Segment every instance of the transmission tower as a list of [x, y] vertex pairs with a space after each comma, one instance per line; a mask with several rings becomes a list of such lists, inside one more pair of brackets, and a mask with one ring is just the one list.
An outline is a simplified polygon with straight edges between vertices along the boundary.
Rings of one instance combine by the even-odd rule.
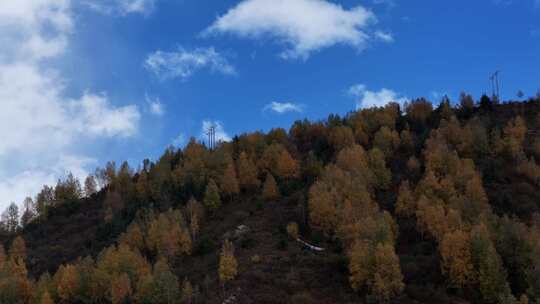
[[213, 151], [216, 147], [216, 143], [215, 141], [216, 137], [215, 135], [216, 131], [216, 127], [213, 123], [207, 130], [206, 136], [207, 134], [208, 138], [209, 149]]
[[500, 94], [499, 75], [500, 71], [495, 71], [490, 77], [490, 79], [492, 87], [492, 97], [497, 100], [500, 100]]

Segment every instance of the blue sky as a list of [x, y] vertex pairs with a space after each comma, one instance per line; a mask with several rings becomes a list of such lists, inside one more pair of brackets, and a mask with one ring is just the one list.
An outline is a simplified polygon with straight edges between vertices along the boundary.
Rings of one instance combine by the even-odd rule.
[[495, 70], [501, 70], [503, 99], [513, 98], [519, 89], [531, 97], [540, 87], [540, 0], [429, 1], [369, 0], [364, 1], [290, 0], [39, 0], [1, 1], [0, 9], [0, 101], [4, 107], [0, 119], [0, 199], [0, 209], [13, 201], [20, 203], [26, 195], [34, 195], [45, 183], [50, 184], [70, 171], [81, 178], [109, 160], [128, 160], [135, 167], [146, 157], [157, 158], [169, 144], [182, 145], [192, 136], [200, 137], [205, 123], [217, 122], [221, 129], [218, 135], [224, 140], [242, 132], [290, 126], [297, 118], [321, 119], [332, 113], [344, 114], [356, 108], [425, 96], [436, 104], [445, 93], [454, 101], [462, 90], [477, 96], [490, 90], [488, 76]]

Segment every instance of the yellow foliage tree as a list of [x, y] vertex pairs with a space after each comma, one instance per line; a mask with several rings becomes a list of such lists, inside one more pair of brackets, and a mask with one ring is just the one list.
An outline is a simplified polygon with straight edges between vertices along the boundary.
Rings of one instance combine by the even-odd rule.
[[80, 285], [80, 277], [75, 266], [69, 265], [64, 266], [62, 265], [59, 269], [55, 275], [56, 279], [56, 285], [58, 296], [62, 303], [70, 303], [74, 302], [75, 298], [78, 293]]
[[54, 304], [54, 303], [48, 291], [45, 291], [42, 295], [39, 303], [42, 304]]
[[237, 271], [238, 264], [237, 266], [237, 261], [234, 255], [234, 249], [233, 245], [230, 241], [226, 240], [223, 244], [220, 255], [218, 272], [220, 281], [224, 284], [234, 279], [237, 275], [238, 269]]
[[443, 238], [440, 244], [439, 249], [442, 261], [441, 266], [443, 274], [448, 275], [450, 282], [453, 286], [463, 288], [472, 278], [473, 267], [471, 259], [471, 246], [469, 233], [459, 230], [455, 231], [446, 233]]
[[391, 130], [388, 126], [383, 126], [379, 131], [375, 133], [373, 142], [373, 146], [379, 148], [383, 152], [386, 157], [389, 157], [399, 146], [400, 142], [400, 138], [398, 133], [394, 130]]
[[333, 146], [335, 151], [339, 151], [346, 147], [352, 146], [355, 142], [355, 137], [351, 128], [346, 126], [338, 126], [331, 129], [328, 139], [330, 144]]
[[403, 282], [403, 276], [402, 274], [398, 256], [396, 254], [393, 246], [388, 244], [378, 244], [375, 251], [375, 270], [373, 279], [373, 283], [371, 288], [372, 292], [380, 302], [386, 302], [402, 293], [405, 286]]
[[291, 238], [296, 239], [298, 239], [299, 235], [299, 231], [298, 224], [294, 222], [292, 222], [288, 224], [286, 228], [287, 232]]
[[14, 260], [22, 260], [22, 261], [26, 260], [27, 251], [26, 249], [26, 245], [24, 239], [20, 236], [18, 236], [12, 241], [11, 246], [9, 252], [9, 257]]
[[250, 190], [254, 188], [258, 188], [260, 186], [260, 182], [257, 176], [257, 169], [255, 165], [245, 152], [241, 152], [239, 158], [237, 162], [238, 176], [240, 186], [245, 190]]
[[385, 158], [383, 152], [376, 147], [369, 151], [368, 155], [369, 161], [369, 166], [375, 178], [374, 185], [376, 189], [383, 190], [387, 189], [390, 185], [391, 179], [392, 178], [390, 170], [387, 168]]
[[5, 250], [2, 244], [0, 244], [0, 269], [2, 269], [7, 259], [5, 252]]
[[277, 160], [276, 169], [279, 177], [284, 179], [288, 179], [295, 178], [299, 176], [299, 166], [298, 162], [294, 159], [292, 157], [286, 149], [283, 149], [279, 156]]
[[416, 202], [412, 192], [409, 185], [409, 181], [405, 181], [400, 184], [399, 192], [396, 204], [396, 214], [407, 217], [414, 215], [416, 210]]
[[206, 188], [206, 189], [204, 197], [204, 204], [206, 208], [212, 212], [218, 209], [221, 205], [221, 198], [219, 192], [219, 190], [216, 184], [213, 179], [210, 179]]
[[523, 118], [519, 116], [518, 116], [507, 123], [503, 130], [503, 141], [504, 147], [508, 155], [514, 159], [519, 158], [517, 157], [523, 153], [523, 144], [525, 137], [527, 133], [527, 127], [525, 122]]
[[352, 288], [356, 291], [358, 291], [364, 287], [369, 281], [372, 275], [374, 268], [374, 264], [373, 257], [370, 246], [367, 242], [361, 241], [356, 241], [349, 252], [349, 280]]
[[133, 249], [143, 250], [145, 247], [145, 243], [143, 231], [138, 223], [134, 221], [134, 222], [129, 225], [125, 233], [120, 236], [119, 243], [127, 245]]
[[328, 234], [333, 232], [339, 221], [339, 210], [337, 205], [340, 201], [340, 197], [336, 189], [322, 180], [318, 180], [310, 189], [309, 194], [309, 215], [311, 223], [314, 227], [318, 228]]
[[232, 199], [233, 196], [239, 194], [239, 184], [234, 163], [231, 159], [228, 163], [226, 168], [221, 178], [220, 183], [220, 188], [223, 194], [227, 196]]
[[268, 173], [265, 182], [263, 186], [263, 190], [262, 194], [264, 199], [268, 201], [271, 201], [279, 199], [280, 195], [278, 187], [276, 182], [274, 178], [271, 173]]
[[193, 240], [196, 240], [200, 230], [199, 222], [199, 218], [197, 214], [193, 214], [191, 217], [190, 222], [190, 228], [191, 236]]
[[131, 283], [129, 277], [126, 273], [123, 273], [115, 277], [114, 277], [111, 283], [111, 300], [110, 298], [112, 304], [119, 304], [123, 303], [130, 298], [133, 292], [132, 290]]
[[183, 302], [187, 304], [191, 304], [193, 302], [194, 294], [194, 290], [192, 285], [190, 281], [186, 278], [183, 283], [182, 290], [182, 298]]

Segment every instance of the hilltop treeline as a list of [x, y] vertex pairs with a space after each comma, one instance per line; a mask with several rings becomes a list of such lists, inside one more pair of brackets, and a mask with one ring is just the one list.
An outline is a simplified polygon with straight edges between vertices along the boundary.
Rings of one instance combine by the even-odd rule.
[[[332, 115], [322, 122], [298, 121], [287, 131], [282, 129], [240, 135], [212, 150], [192, 139], [184, 149], [169, 148], [155, 163], [146, 159], [138, 169], [111, 162], [81, 183], [71, 175], [53, 187], [45, 186], [36, 198], [26, 198], [21, 214], [14, 203], [2, 215], [1, 233], [6, 247], [0, 246], [0, 303], [214, 303], [225, 300], [231, 303], [329, 303], [384, 302], [417, 303], [465, 301], [475, 303], [540, 303], [540, 97], [521, 102], [499, 104], [484, 95], [478, 103], [464, 93], [455, 107], [445, 98], [437, 108], [423, 98], [403, 106], [395, 104], [352, 112], [343, 117]], [[320, 252], [308, 250], [297, 238], [326, 249]]]

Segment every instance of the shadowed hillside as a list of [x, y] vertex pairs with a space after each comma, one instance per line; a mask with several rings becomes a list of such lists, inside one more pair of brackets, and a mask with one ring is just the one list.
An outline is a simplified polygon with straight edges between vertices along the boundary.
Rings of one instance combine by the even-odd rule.
[[420, 98], [402, 108], [397, 104], [351, 112], [344, 117], [332, 115], [322, 122], [298, 121], [287, 131], [282, 129], [240, 135], [211, 149], [193, 140], [183, 149], [169, 148], [155, 163], [146, 159], [138, 169], [110, 163], [82, 183], [70, 176], [53, 188], [47, 187], [34, 199], [26, 200], [21, 221], [14, 205], [3, 214], [1, 234], [6, 250], [0, 249], [0, 303], [443, 303], [540, 303], [540, 97], [524, 102], [495, 103], [485, 96], [477, 103], [465, 93], [454, 108], [446, 99], [435, 110], [430, 102]]

